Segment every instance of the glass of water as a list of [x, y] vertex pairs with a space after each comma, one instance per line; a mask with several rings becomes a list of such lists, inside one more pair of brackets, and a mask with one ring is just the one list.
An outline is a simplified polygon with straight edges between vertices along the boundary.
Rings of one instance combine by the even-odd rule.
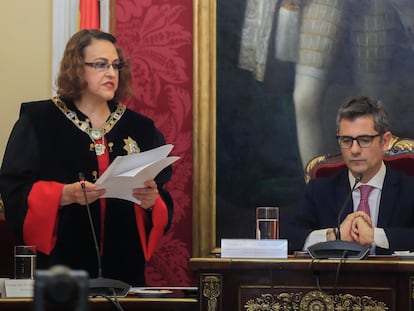
[[36, 267], [36, 261], [37, 257], [36, 250], [36, 246], [19, 245], [14, 247], [14, 275], [15, 279], [34, 279]]
[[279, 207], [256, 207], [256, 239], [279, 239]]

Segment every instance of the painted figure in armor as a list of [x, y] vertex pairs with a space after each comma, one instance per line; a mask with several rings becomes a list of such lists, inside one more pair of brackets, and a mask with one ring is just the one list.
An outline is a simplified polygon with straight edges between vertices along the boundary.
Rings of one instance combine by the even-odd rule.
[[[303, 167], [313, 156], [326, 152], [324, 134], [321, 118], [321, 111], [329, 79], [339, 73], [334, 69], [338, 64], [338, 55], [346, 51], [350, 61], [346, 64], [347, 79], [351, 79], [358, 92], [378, 98], [383, 98], [383, 87], [392, 77], [393, 58], [403, 42], [407, 50], [413, 51], [414, 45], [414, 1], [407, 0], [274, 0], [247, 0], [244, 24], [242, 29], [239, 67], [253, 72], [258, 81], [264, 81], [267, 59], [273, 57], [282, 61], [295, 62], [295, 78], [293, 95], [299, 150]], [[269, 55], [270, 51], [274, 51], [274, 55]]]

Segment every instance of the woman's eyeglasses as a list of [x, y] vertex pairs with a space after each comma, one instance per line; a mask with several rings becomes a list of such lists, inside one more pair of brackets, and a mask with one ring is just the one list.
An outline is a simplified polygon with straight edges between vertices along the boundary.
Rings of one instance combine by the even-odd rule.
[[84, 64], [93, 68], [98, 71], [102, 72], [103, 71], [107, 71], [112, 65], [112, 67], [115, 71], [119, 71], [125, 68], [125, 64], [121, 62], [117, 62], [111, 63], [113, 64], [106, 62], [102, 61], [99, 61], [95, 62], [84, 62]]

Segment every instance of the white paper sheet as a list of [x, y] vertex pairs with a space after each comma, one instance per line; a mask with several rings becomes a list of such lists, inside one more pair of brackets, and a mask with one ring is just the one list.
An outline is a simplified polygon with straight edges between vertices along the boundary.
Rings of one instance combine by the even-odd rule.
[[132, 189], [143, 187], [146, 180], [151, 180], [155, 178], [161, 170], [178, 160], [181, 157], [175, 156], [167, 157], [174, 145], [168, 144], [141, 153], [123, 156], [118, 156], [96, 182], [99, 186], [99, 190], [105, 188], [107, 192], [101, 197], [125, 199], [140, 204], [140, 201], [136, 199], [132, 196]]

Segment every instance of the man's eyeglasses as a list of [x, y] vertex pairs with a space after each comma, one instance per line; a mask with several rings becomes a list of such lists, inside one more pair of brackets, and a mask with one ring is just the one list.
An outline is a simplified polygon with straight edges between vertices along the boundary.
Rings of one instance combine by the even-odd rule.
[[354, 140], [356, 140], [358, 144], [361, 148], [368, 148], [372, 146], [373, 140], [377, 137], [381, 135], [382, 134], [378, 134], [374, 135], [363, 135], [355, 137], [347, 136], [337, 136], [338, 143], [341, 148], [343, 148], [347, 149], [352, 147]]
[[112, 67], [115, 71], [119, 71], [125, 68], [125, 64], [121, 62], [115, 62], [111, 64], [107, 62], [102, 61], [98, 61], [96, 62], [84, 62], [85, 65], [92, 67], [96, 70], [101, 72], [103, 71], [107, 71], [112, 65]]

